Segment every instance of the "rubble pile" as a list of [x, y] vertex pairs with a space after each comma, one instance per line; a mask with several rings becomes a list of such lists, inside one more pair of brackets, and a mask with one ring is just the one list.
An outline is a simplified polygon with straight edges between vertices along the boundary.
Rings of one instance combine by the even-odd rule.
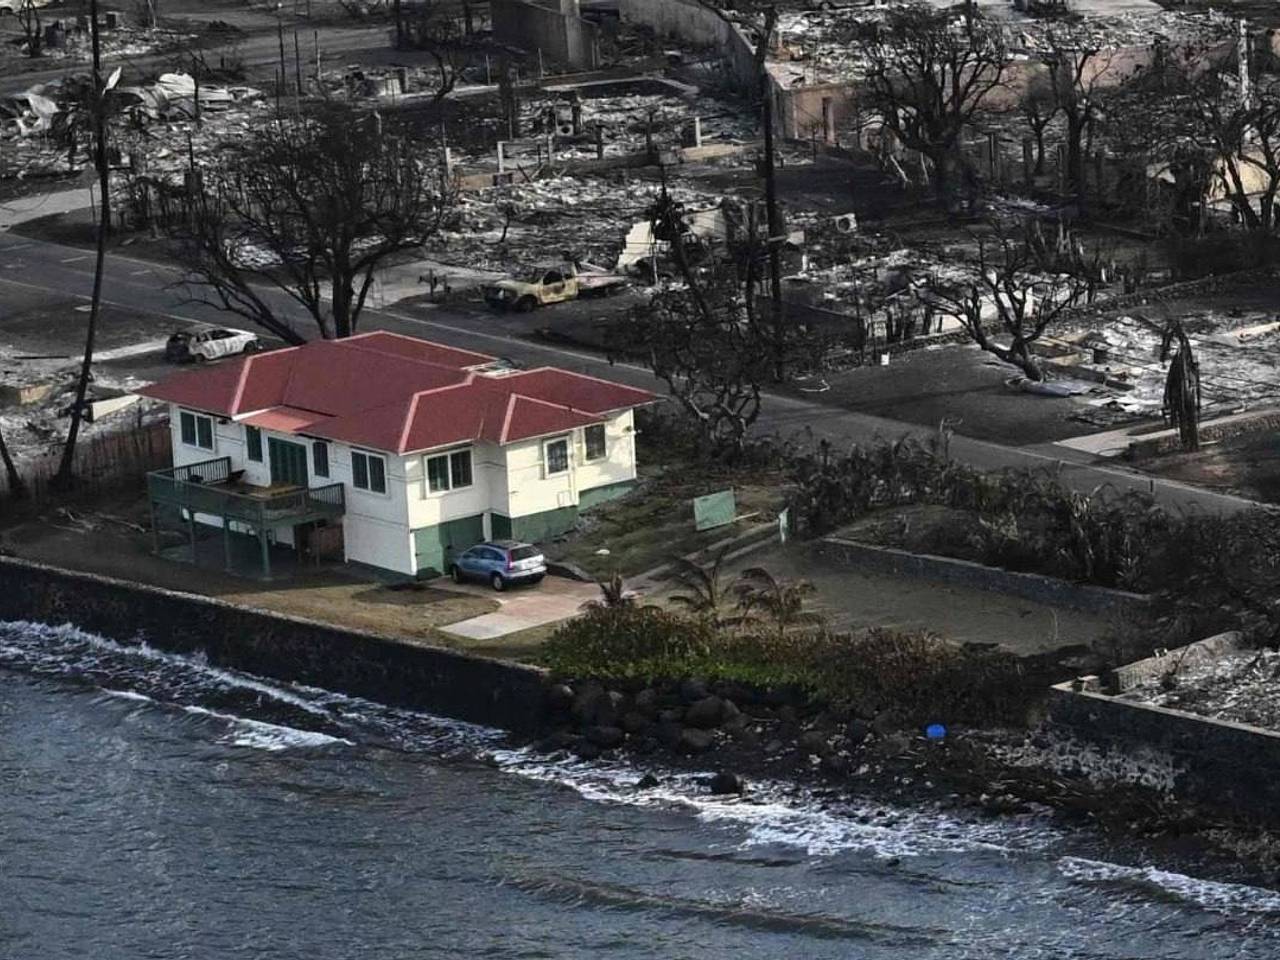
[[[571, 259], [610, 264], [616, 262], [625, 245], [625, 239], [632, 225], [647, 218], [650, 206], [661, 194], [662, 185], [652, 182], [625, 182], [622, 177], [560, 177], [535, 180], [463, 195], [459, 199], [459, 218], [427, 251], [430, 256], [442, 263], [507, 273], [548, 258], [569, 254]], [[715, 207], [722, 199], [719, 195], [703, 192], [690, 183], [669, 183], [667, 192], [691, 210]]]
[[[118, 22], [113, 28], [108, 20], [104, 25], [100, 40], [101, 55], [105, 60], [148, 55], [192, 41], [196, 35], [165, 29], [126, 25]], [[91, 38], [86, 17], [81, 16], [74, 20], [66, 19], [52, 20], [45, 25], [40, 59], [63, 62], [71, 61], [88, 63], [91, 59]]]
[[[1211, 9], [1203, 12], [1166, 11], [1085, 17], [1072, 21], [1039, 19], [1011, 11], [1009, 19], [1000, 21], [1009, 52], [1017, 59], [1035, 58], [1050, 51], [1049, 36], [1087, 48], [1105, 50], [1148, 47], [1160, 42], [1169, 45], [1213, 42], [1227, 36], [1235, 25], [1229, 15]], [[779, 17], [780, 50], [774, 56], [808, 83], [846, 80], [857, 77], [862, 67], [850, 39], [863, 25], [883, 21], [889, 7], [863, 7], [842, 9], [786, 12]], [[964, 19], [957, 14], [957, 24]]]
[[1208, 661], [1185, 665], [1174, 664], [1168, 675], [1153, 678], [1123, 694], [1121, 698], [1189, 712], [1211, 718], [1249, 724], [1280, 732], [1280, 652], [1263, 649], [1226, 652]]
[[[1275, 398], [1275, 371], [1280, 361], [1280, 324], [1276, 324], [1274, 314], [1242, 311], [1229, 315], [1217, 312], [1197, 312], [1178, 317], [1188, 332], [1199, 366], [1206, 417], [1219, 416]], [[1106, 361], [1079, 364], [1132, 387], [1123, 399], [1128, 412], [1157, 413], [1162, 406], [1168, 364], [1159, 360], [1164, 321], [1138, 316], [1121, 316], [1093, 326], [1078, 325], [1062, 339], [1077, 343], [1101, 341], [1106, 347]]]
[[[112, 146], [120, 153], [114, 163], [179, 183], [191, 157], [198, 167], [214, 160], [219, 144], [241, 136], [260, 125], [264, 112], [271, 108], [260, 91], [252, 87], [202, 84], [199, 90], [201, 123], [195, 123], [195, 82], [189, 74], [170, 73], [148, 84], [119, 87], [113, 90]], [[0, 99], [0, 139], [3, 143], [0, 177], [55, 176], [80, 172], [89, 162], [88, 127], [78, 99], [77, 83], [72, 79], [35, 86], [19, 96]]]

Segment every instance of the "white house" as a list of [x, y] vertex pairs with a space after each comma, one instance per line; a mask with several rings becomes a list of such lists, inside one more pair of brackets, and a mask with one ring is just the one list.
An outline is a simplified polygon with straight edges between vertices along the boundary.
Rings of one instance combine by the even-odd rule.
[[625, 492], [637, 478], [633, 410], [657, 399], [649, 392], [556, 368], [513, 370], [491, 357], [401, 335], [375, 332], [335, 341], [318, 341], [180, 373], [138, 392], [170, 404], [174, 468], [148, 478], [153, 510], [179, 517], [192, 531], [193, 549], [197, 522], [223, 528], [230, 562], [231, 533], [251, 533], [260, 543], [265, 567], [271, 543], [291, 544], [308, 553], [326, 547], [335, 554], [338, 528], [344, 560], [414, 577], [444, 572], [450, 555], [485, 539], [541, 540], [572, 528], [579, 511]]

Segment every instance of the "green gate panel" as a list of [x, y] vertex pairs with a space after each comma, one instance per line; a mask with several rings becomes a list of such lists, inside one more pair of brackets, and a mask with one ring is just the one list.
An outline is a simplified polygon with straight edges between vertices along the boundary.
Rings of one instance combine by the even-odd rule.
[[628, 480], [580, 491], [578, 509], [582, 512], [600, 504], [624, 495], [630, 491], [635, 485], [635, 481]]
[[495, 540], [512, 539], [512, 522], [510, 518], [504, 515], [495, 513], [491, 513], [491, 522], [492, 538]]
[[542, 542], [567, 532], [573, 528], [577, 519], [578, 509], [575, 505], [511, 519], [512, 539], [532, 543]]
[[733, 523], [736, 516], [736, 506], [734, 493], [732, 489], [692, 499], [696, 530], [701, 531]]
[[452, 556], [484, 540], [483, 525], [483, 513], [469, 517], [456, 519], [434, 526], [412, 531], [418, 577], [444, 573]]

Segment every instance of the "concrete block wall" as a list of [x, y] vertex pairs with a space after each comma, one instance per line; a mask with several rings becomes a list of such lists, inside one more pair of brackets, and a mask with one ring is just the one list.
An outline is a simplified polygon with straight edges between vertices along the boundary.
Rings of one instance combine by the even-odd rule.
[[286, 681], [296, 681], [393, 705], [427, 711], [480, 724], [531, 733], [541, 728], [544, 715], [544, 672], [533, 667], [477, 657], [449, 650], [231, 604], [220, 600], [0, 556], [0, 620], [68, 623], [124, 644], [144, 642], [155, 648], [184, 655], [203, 654], [210, 664]]
[[583, 70], [595, 69], [599, 65], [598, 28], [572, 13], [567, 13], [521, 0], [492, 0], [490, 5], [493, 34], [498, 41], [532, 51], [541, 50], [544, 57]]
[[1051, 688], [1048, 706], [1049, 724], [1083, 742], [1121, 751], [1155, 751], [1168, 754], [1173, 762], [1174, 773], [1171, 791], [1176, 798], [1203, 805], [1225, 815], [1273, 823], [1280, 822], [1280, 734], [1243, 724], [1200, 717], [1181, 711], [1116, 699], [1097, 693], [1072, 690], [1069, 682]]

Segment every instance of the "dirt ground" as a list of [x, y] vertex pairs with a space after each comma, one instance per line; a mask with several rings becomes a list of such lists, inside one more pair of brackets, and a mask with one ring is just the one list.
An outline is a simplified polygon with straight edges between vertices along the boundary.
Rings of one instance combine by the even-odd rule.
[[1017, 598], [933, 582], [837, 568], [814, 554], [811, 547], [800, 543], [753, 552], [739, 561], [732, 568], [735, 573], [749, 567], [763, 567], [777, 578], [809, 580], [818, 590], [811, 608], [825, 615], [836, 630], [878, 626], [907, 630], [929, 630], [959, 643], [996, 643], [1010, 652], [1022, 656], [1041, 653], [1076, 644], [1093, 644], [1122, 626], [1107, 617], [1063, 609]]
[[144, 530], [148, 510], [145, 497], [119, 497], [65, 515], [52, 507], [37, 517], [0, 524], [0, 545], [17, 556], [72, 569], [134, 580], [342, 626], [428, 642], [440, 646], [466, 645], [435, 628], [497, 610], [498, 604], [488, 597], [435, 589], [423, 584], [390, 585], [344, 568], [300, 568], [288, 578], [267, 582], [231, 575], [218, 568], [200, 567], [152, 555], [150, 535]]
[[1135, 463], [1135, 468], [1159, 477], [1232, 494], [1267, 503], [1280, 504], [1280, 440], [1272, 432], [1262, 432], [1207, 444], [1195, 452], [1176, 452]]

